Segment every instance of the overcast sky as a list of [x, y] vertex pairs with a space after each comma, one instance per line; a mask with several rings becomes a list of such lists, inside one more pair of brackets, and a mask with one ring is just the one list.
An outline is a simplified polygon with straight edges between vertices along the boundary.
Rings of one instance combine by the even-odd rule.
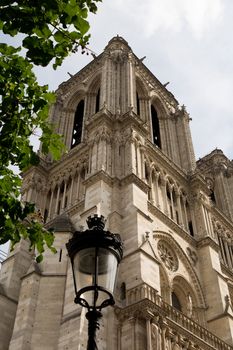
[[[212, 151], [216, 147], [221, 149], [231, 160], [233, 156], [233, 137], [232, 133], [233, 127], [233, 75], [233, 0], [103, 0], [96, 15], [91, 16], [91, 33], [90, 48], [98, 54], [100, 54], [111, 38], [118, 34], [125, 39], [138, 57], [146, 56], [144, 63], [162, 83], [170, 82], [167, 88], [173, 93], [180, 103], [186, 106], [191, 118], [191, 130], [197, 159]], [[51, 89], [56, 89], [59, 83], [69, 78], [67, 72], [74, 74], [92, 60], [90, 56], [75, 54], [68, 58], [60, 69], [56, 71], [49, 69], [43, 69], [37, 70], [41, 82], [48, 83]]]

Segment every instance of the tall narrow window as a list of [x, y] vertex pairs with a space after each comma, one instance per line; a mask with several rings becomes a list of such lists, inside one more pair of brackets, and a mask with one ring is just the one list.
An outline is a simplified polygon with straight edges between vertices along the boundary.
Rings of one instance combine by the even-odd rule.
[[191, 236], [194, 236], [194, 232], [193, 227], [191, 216], [190, 208], [188, 202], [186, 202], [186, 211], [187, 215], [188, 227], [189, 232]]
[[177, 296], [173, 291], [172, 294], [172, 306], [178, 310], [178, 311], [182, 311], [181, 303], [180, 302]]
[[95, 112], [97, 113], [100, 109], [100, 90], [99, 88], [96, 96], [96, 105]]
[[44, 223], [46, 223], [48, 216], [48, 209], [45, 209], [44, 214]]
[[136, 96], [137, 110], [137, 115], [140, 115], [140, 102], [138, 92], [136, 92]]
[[216, 203], [215, 194], [213, 190], [211, 188], [210, 190], [210, 198], [213, 202], [215, 204]]
[[159, 121], [157, 115], [157, 113], [153, 105], [151, 107], [152, 128], [153, 136], [153, 143], [159, 147], [160, 149], [161, 147], [160, 130], [159, 125]]
[[77, 145], [81, 142], [82, 130], [83, 119], [84, 111], [84, 100], [81, 100], [78, 105], [76, 110], [75, 115], [73, 129], [73, 133], [72, 137], [71, 148], [75, 147]]
[[149, 180], [149, 173], [148, 166], [145, 162], [145, 178], [148, 182]]

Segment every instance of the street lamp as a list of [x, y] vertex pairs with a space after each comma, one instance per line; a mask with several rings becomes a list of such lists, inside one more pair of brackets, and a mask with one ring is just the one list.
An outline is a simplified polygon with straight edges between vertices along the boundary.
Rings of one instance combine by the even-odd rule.
[[74, 282], [75, 294], [74, 302], [88, 309], [87, 310], [86, 317], [88, 321], [88, 339], [87, 350], [97, 350], [96, 339], [96, 330], [99, 329], [99, 320], [102, 316], [101, 310], [106, 307], [115, 303], [113, 296], [114, 287], [115, 283], [118, 264], [121, 260], [123, 255], [123, 246], [120, 235], [109, 232], [104, 230], [105, 224], [105, 220], [103, 216], [99, 216], [95, 214], [94, 216], [88, 216], [87, 221], [88, 229], [84, 231], [76, 231], [73, 236], [66, 245], [71, 262]]

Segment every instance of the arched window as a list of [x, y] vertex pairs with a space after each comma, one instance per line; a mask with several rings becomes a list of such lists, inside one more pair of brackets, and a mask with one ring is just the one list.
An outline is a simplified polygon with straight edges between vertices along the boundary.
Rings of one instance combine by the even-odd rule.
[[214, 204], [216, 203], [215, 194], [213, 190], [211, 188], [210, 191], [210, 198]]
[[97, 113], [100, 109], [100, 89], [99, 87], [96, 97], [96, 104], [95, 113]]
[[75, 115], [73, 127], [73, 132], [72, 137], [71, 148], [75, 147], [77, 145], [81, 142], [82, 133], [82, 129], [84, 110], [84, 100], [81, 100], [78, 105], [76, 110]]
[[178, 297], [177, 296], [173, 291], [172, 293], [172, 306], [177, 309], [177, 310], [181, 312], [182, 310], [181, 304]]
[[191, 236], [194, 236], [194, 232], [193, 227], [191, 216], [190, 208], [188, 202], [186, 202], [186, 211], [187, 215], [188, 227], [189, 232]]
[[158, 121], [157, 113], [153, 105], [151, 107], [151, 111], [152, 127], [153, 139], [153, 143], [160, 148], [161, 148], [160, 130], [159, 125], [159, 119]]

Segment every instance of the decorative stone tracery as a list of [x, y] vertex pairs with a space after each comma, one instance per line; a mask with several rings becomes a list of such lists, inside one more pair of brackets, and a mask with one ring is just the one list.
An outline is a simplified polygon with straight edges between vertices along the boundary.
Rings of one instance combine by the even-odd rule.
[[[188, 285], [187, 286], [190, 284], [195, 288], [193, 289], [192, 290], [192, 297], [194, 301], [195, 299], [195, 306], [198, 306], [200, 308], [205, 308], [206, 306], [206, 302], [204, 297], [204, 293], [200, 284], [200, 282], [194, 269], [180, 245], [167, 233], [165, 232], [159, 232], [153, 231], [155, 232], [154, 237], [158, 243], [158, 245], [161, 240], [161, 242], [165, 242], [166, 246], [170, 249], [171, 252], [176, 252], [175, 255], [177, 260], [179, 260], [179, 264], [177, 267], [178, 270], [174, 271], [168, 269], [170, 272], [175, 273], [172, 277], [176, 276], [176, 281], [180, 281], [180, 277], [178, 277], [177, 272], [179, 272], [179, 266], [181, 263], [185, 266], [187, 270], [188, 275], [187, 273], [186, 279], [189, 275], [189, 282], [184, 282]], [[171, 291], [173, 287], [172, 284], [173, 282], [169, 282], [171, 283], [170, 287]], [[182, 286], [184, 283], [182, 282], [181, 283], [177, 283]], [[186, 287], [187, 291], [189, 290]], [[159, 251], [158, 249], [158, 253], [159, 255]]]
[[178, 260], [176, 255], [172, 249], [169, 244], [165, 243], [167, 242], [163, 240], [160, 240], [158, 243], [158, 247], [157, 245], [159, 255], [165, 266], [170, 270], [174, 272], [178, 269]]

